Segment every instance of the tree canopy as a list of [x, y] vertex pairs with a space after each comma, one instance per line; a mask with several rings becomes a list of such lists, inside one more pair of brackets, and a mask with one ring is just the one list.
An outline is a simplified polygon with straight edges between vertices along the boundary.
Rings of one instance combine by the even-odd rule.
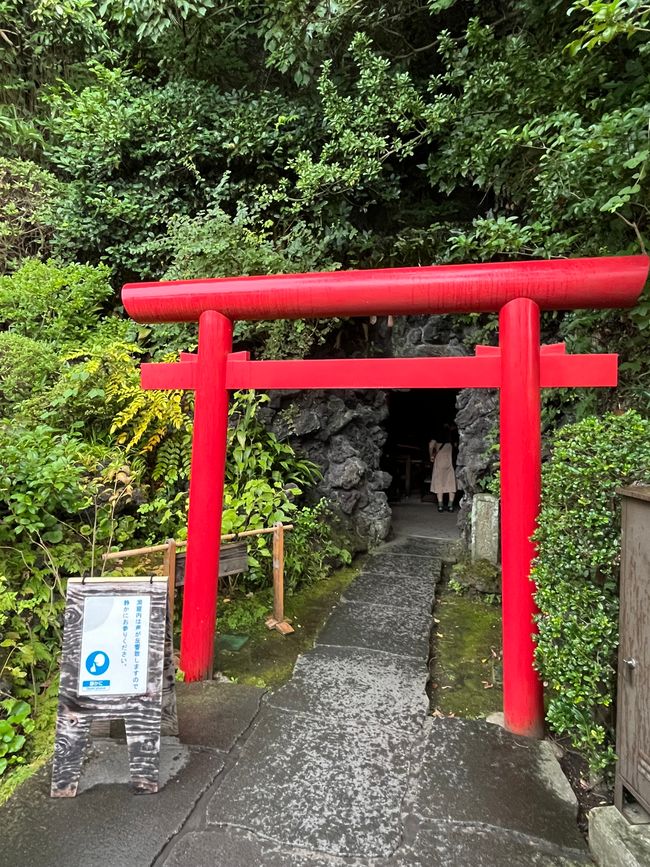
[[[27, 254], [110, 267], [116, 293], [122, 280], [439, 263], [533, 257], [595, 255], [644, 251], [648, 224], [648, 128], [650, 81], [646, 73], [650, 6], [637, 0], [611, 2], [507, 0], [460, 2], [441, 0], [372, 3], [362, 0], [218, 3], [213, 0], [106, 0], [98, 5], [87, 0], [3, 0], [0, 21], [0, 138], [6, 158], [0, 165], [0, 237], [6, 270]], [[650, 323], [645, 305], [632, 316], [568, 317], [568, 339], [596, 341], [602, 330], [622, 350]], [[304, 355], [328, 328], [310, 329], [308, 338], [282, 326], [256, 331], [256, 338]]]

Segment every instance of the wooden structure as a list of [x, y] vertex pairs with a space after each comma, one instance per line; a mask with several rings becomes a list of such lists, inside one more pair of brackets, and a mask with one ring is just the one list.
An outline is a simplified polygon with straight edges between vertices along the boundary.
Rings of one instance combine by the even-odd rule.
[[616, 771], [615, 804], [622, 813], [627, 792], [650, 814], [650, 555], [650, 485], [635, 485], [618, 490], [622, 497], [622, 546], [620, 588], [620, 635], [618, 669], [617, 746], [618, 761]]
[[[267, 627], [286, 635], [295, 631], [284, 615], [284, 533], [293, 529], [293, 525], [285, 525], [278, 522], [272, 527], [243, 531], [238, 534], [228, 534], [221, 537], [220, 555], [218, 578], [225, 577], [247, 571], [248, 567], [246, 543], [239, 540], [273, 533], [273, 615], [266, 620]], [[186, 555], [183, 550], [188, 542], [169, 539], [166, 543], [118, 552], [110, 552], [103, 555], [102, 560], [121, 560], [131, 557], [163, 552], [163, 569], [168, 581], [168, 601], [172, 624], [174, 615], [175, 589], [185, 585], [185, 575]]]
[[[124, 285], [123, 304], [130, 317], [141, 323], [199, 321], [198, 354], [181, 353], [180, 363], [142, 365], [142, 386], [154, 389], [193, 389], [195, 397], [186, 582], [181, 640], [181, 665], [189, 681], [211, 676], [217, 595], [216, 575], [219, 558], [229, 391], [239, 389], [500, 388], [501, 418], [502, 564], [504, 717], [509, 731], [539, 737], [544, 730], [543, 686], [534, 667], [534, 586], [529, 577], [535, 549], [531, 541], [539, 510], [541, 475], [540, 388], [614, 386], [617, 380], [617, 356], [567, 356], [563, 346], [540, 347], [540, 312], [544, 310], [633, 306], [646, 283], [649, 261], [647, 256], [566, 259], [299, 274], [285, 274]], [[477, 347], [476, 357], [353, 359], [349, 360], [251, 361], [246, 353], [232, 352], [234, 321], [447, 313], [491, 312], [499, 313], [499, 347]]]

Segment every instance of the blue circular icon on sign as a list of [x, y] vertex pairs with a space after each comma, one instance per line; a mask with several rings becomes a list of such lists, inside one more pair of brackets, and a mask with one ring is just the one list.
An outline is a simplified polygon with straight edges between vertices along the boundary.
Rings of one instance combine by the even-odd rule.
[[100, 675], [106, 672], [109, 666], [110, 662], [108, 655], [104, 652], [100, 651], [94, 651], [87, 656], [86, 663], [85, 662], [88, 673], [95, 675]]

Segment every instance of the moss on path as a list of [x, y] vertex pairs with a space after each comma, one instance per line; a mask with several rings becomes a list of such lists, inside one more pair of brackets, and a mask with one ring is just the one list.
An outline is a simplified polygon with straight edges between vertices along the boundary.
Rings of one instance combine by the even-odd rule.
[[[239, 652], [230, 652], [217, 645], [215, 660], [215, 669], [240, 683], [268, 687], [275, 687], [287, 681], [291, 677], [297, 656], [312, 647], [317, 635], [344, 590], [358, 574], [358, 568], [347, 568], [338, 571], [331, 576], [296, 592], [285, 599], [285, 615], [292, 623], [296, 632], [287, 636], [267, 629], [264, 623], [265, 615], [270, 614], [272, 603], [270, 592], [265, 591], [240, 600], [220, 603], [221, 622], [227, 631], [246, 633], [250, 639]], [[232, 606], [231, 610], [225, 611], [226, 606]]]
[[480, 718], [502, 709], [501, 638], [501, 608], [475, 597], [460, 596], [446, 588], [440, 596], [435, 612], [436, 626], [433, 638], [433, 657], [431, 691], [432, 707], [443, 714], [469, 718]]

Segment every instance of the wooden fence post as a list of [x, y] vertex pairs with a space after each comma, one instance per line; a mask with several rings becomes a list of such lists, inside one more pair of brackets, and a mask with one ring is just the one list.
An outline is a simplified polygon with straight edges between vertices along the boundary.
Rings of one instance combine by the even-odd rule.
[[273, 539], [273, 578], [274, 600], [274, 617], [279, 622], [284, 621], [284, 589], [283, 585], [284, 565], [284, 533], [282, 523], [274, 524]]
[[176, 550], [177, 544], [175, 539], [171, 538], [167, 540], [167, 547], [164, 554], [163, 562], [163, 566], [168, 578], [168, 604], [171, 624], [173, 630], [174, 618], [176, 558]]
[[273, 616], [266, 620], [266, 624], [269, 629], [275, 629], [285, 635], [294, 632], [293, 628], [284, 618], [284, 527], [281, 521], [273, 526], [273, 591], [274, 597]]

